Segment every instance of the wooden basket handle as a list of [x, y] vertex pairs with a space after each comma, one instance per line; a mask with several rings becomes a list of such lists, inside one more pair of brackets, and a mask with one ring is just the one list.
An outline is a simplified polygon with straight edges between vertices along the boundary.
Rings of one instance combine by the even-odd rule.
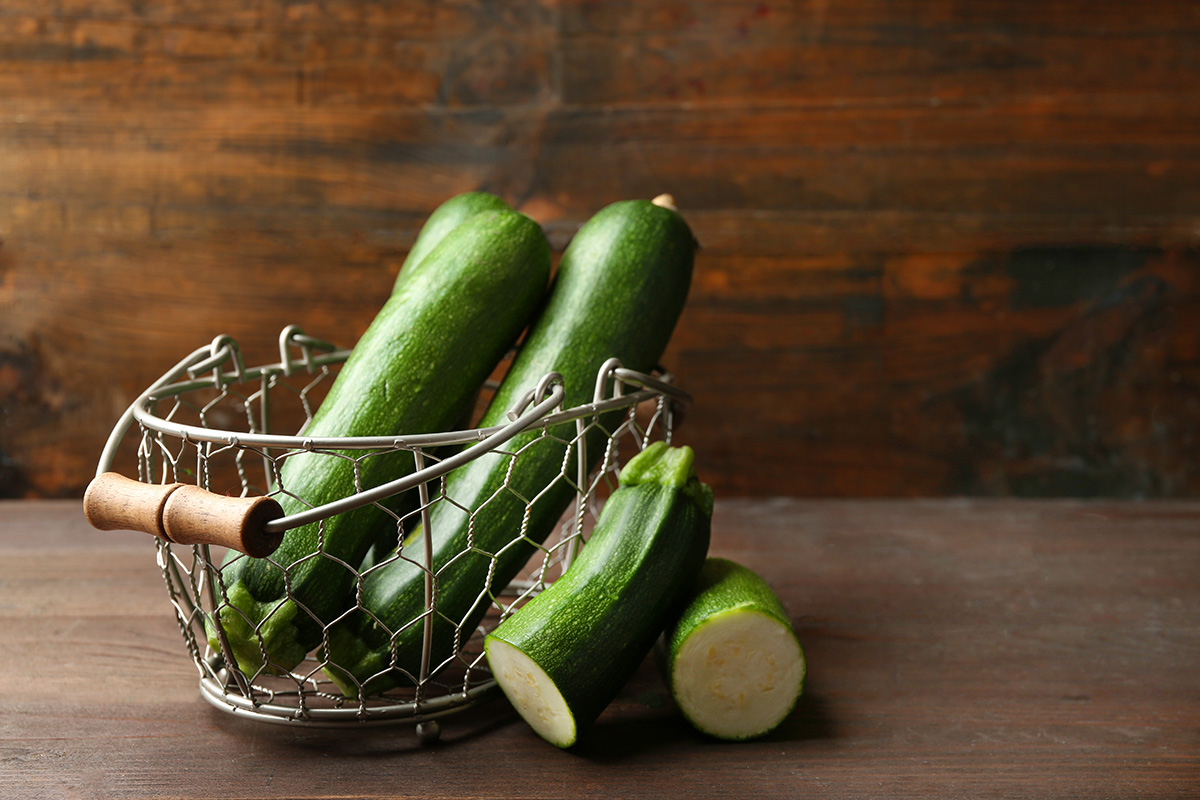
[[131, 530], [145, 532], [176, 544], [211, 544], [235, 549], [253, 557], [264, 557], [272, 553], [282, 541], [283, 532], [269, 532], [264, 529], [268, 522], [284, 517], [284, 511], [277, 501], [268, 497], [227, 497], [187, 484], [145, 484], [113, 472], [106, 472], [94, 478], [87, 488], [84, 498], [84, 511], [89, 524], [100, 530]]

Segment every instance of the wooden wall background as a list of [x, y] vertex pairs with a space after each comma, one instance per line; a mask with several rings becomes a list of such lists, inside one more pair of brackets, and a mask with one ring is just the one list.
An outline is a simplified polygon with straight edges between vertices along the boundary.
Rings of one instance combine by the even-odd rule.
[[349, 345], [373, 317], [426, 213], [452, 194], [477, 187], [497, 192], [544, 224], [559, 250], [589, 214], [613, 200], [674, 192], [702, 244], [691, 302], [666, 360], [698, 400], [682, 436], [699, 451], [706, 476], [725, 494], [1200, 496], [1200, 4], [1167, 0], [857, 0], [788, 2], [674, 1], [374, 2], [370, 0], [4, 0], [0, 19], [0, 496], [78, 496], [90, 475], [107, 432], [125, 405], [168, 365], [221, 332], [235, 335], [251, 362], [273, 360], [277, 331], [287, 323]]

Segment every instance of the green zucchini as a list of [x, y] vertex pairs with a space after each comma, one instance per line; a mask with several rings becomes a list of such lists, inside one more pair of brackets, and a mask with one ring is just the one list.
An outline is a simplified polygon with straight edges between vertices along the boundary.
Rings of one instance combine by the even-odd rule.
[[[435, 612], [425, 617], [424, 576], [424, 533], [419, 527], [405, 543], [401, 557], [369, 573], [363, 580], [362, 605], [366, 612], [354, 615], [331, 629], [326, 673], [348, 697], [382, 692], [398, 684], [412, 684], [420, 671], [424, 618], [433, 626], [431, 661], [433, 671], [454, 658], [497, 595], [515, 576], [550, 533], [576, 494], [573, 484], [577, 448], [574, 422], [552, 427], [547, 437], [540, 428], [517, 436], [502, 448], [507, 453], [521, 452], [517, 459], [500, 453], [488, 453], [445, 476], [441, 499], [431, 509]], [[646, 201], [624, 201], [607, 206], [585, 223], [564, 252], [549, 298], [480, 422], [480, 428], [508, 423], [507, 411], [546, 374], [555, 370], [565, 379], [565, 409], [591, 402], [598, 369], [613, 356], [627, 367], [648, 372], [657, 365], [685, 303], [692, 273], [695, 239], [678, 212]], [[585, 438], [589, 471], [603, 454], [607, 434], [595, 425]], [[610, 429], [621, 421], [618, 414], [601, 421]]]
[[[408, 253], [393, 286], [393, 294], [420, 273], [419, 266], [424, 259], [448, 233], [467, 219], [481, 213], [512, 210], [502, 198], [486, 192], [476, 191], [455, 195], [438, 206], [426, 220]], [[400, 537], [400, 528], [391, 517], [385, 516], [377, 524], [373, 542], [359, 567], [360, 574], [385, 559], [396, 547]], [[416, 490], [412, 490], [390, 500], [397, 517], [403, 518], [403, 526], [411, 530], [413, 517], [419, 506]], [[463, 413], [451, 426], [459, 429], [468, 427], [479, 388], [465, 405]]]
[[621, 475], [619, 487], [605, 503], [595, 531], [565, 574], [497, 627], [485, 640], [486, 657], [493, 675], [513, 706], [538, 734], [557, 747], [570, 747], [612, 700], [649, 653], [679, 598], [687, 591], [702, 566], [709, 543], [712, 491], [696, 478], [691, 448], [671, 448], [659, 441], [632, 459]]
[[676, 703], [694, 728], [721, 739], [740, 740], [765, 735], [779, 725], [793, 709], [802, 692], [806, 669], [805, 656], [782, 604], [766, 582], [748, 568], [724, 559], [711, 558], [704, 563], [699, 579], [684, 608], [668, 625], [662, 638], [663, 670]]
[[[423, 268], [393, 293], [350, 355], [305, 433], [312, 437], [416, 434], [441, 430], [459, 418], [464, 406], [519, 335], [543, 297], [549, 278], [551, 257], [545, 235], [534, 221], [513, 211], [495, 211], [471, 217], [450, 231], [419, 265]], [[217, 614], [238, 667], [248, 676], [265, 667], [270, 672], [290, 670], [323, 641], [325, 628], [354, 604], [356, 568], [371, 545], [377, 525], [390, 517], [382, 508], [373, 504], [286, 532], [280, 548], [267, 559], [252, 559], [232, 554], [221, 571]], [[356, 488], [380, 485], [413, 471], [413, 456], [407, 450], [361, 458], [362, 452], [323, 453], [302, 451], [288, 455], [281, 468], [279, 501], [288, 515], [350, 495]], [[219, 643], [210, 624], [210, 641]]]

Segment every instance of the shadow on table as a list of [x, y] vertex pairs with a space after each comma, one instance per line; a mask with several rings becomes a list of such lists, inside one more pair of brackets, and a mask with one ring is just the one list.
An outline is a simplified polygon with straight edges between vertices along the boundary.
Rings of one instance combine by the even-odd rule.
[[[600, 762], [617, 762], [653, 754], [708, 745], [719, 747], [739, 746], [744, 743], [726, 742], [705, 735], [696, 730], [672, 707], [669, 712], [643, 717], [624, 717], [612, 720], [600, 719], [569, 752], [589, 760]], [[826, 703], [818, 695], [802, 695], [792, 714], [772, 733], [752, 741], [770, 743], [826, 740], [835, 737], [835, 728]]]
[[807, 693], [802, 695], [792, 713], [777, 729], [762, 739], [766, 741], [808, 741], [827, 740], [835, 738], [836, 732], [833, 718], [829, 712], [828, 703], [818, 694]]
[[[497, 700], [443, 720], [440, 740], [423, 745], [411, 726], [347, 728], [334, 730], [318, 728], [281, 729], [275, 725], [238, 719], [213, 710], [213, 720], [233, 738], [266, 744], [270, 749], [326, 757], [381, 758], [428, 753], [434, 750], [452, 750], [482, 741], [512, 726], [525, 726], [521, 719], [505, 701]], [[733, 747], [746, 745], [720, 741], [694, 730], [668, 700], [654, 707], [641, 706], [601, 717], [567, 753], [597, 763], [630, 761], [650, 755], [692, 749], [698, 746]], [[834, 724], [827, 711], [827, 704], [817, 695], [804, 694], [793, 712], [774, 732], [753, 742], [770, 743], [813, 741], [834, 738]], [[524, 729], [531, 743], [537, 743], [534, 732]]]

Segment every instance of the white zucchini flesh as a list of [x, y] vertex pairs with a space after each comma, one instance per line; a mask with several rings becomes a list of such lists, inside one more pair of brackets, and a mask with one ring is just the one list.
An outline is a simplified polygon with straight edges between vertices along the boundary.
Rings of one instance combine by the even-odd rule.
[[671, 684], [675, 700], [681, 711], [696, 728], [722, 739], [744, 739], [764, 734], [778, 726], [791, 711], [802, 691], [806, 668], [803, 651], [792, 629], [776, 618], [755, 609], [742, 607], [714, 614], [699, 625], [680, 646], [672, 665]]
[[488, 664], [507, 699], [539, 736], [558, 747], [570, 747], [577, 737], [575, 718], [555, 683], [537, 663], [518, 648], [500, 639], [489, 639], [485, 645]]

